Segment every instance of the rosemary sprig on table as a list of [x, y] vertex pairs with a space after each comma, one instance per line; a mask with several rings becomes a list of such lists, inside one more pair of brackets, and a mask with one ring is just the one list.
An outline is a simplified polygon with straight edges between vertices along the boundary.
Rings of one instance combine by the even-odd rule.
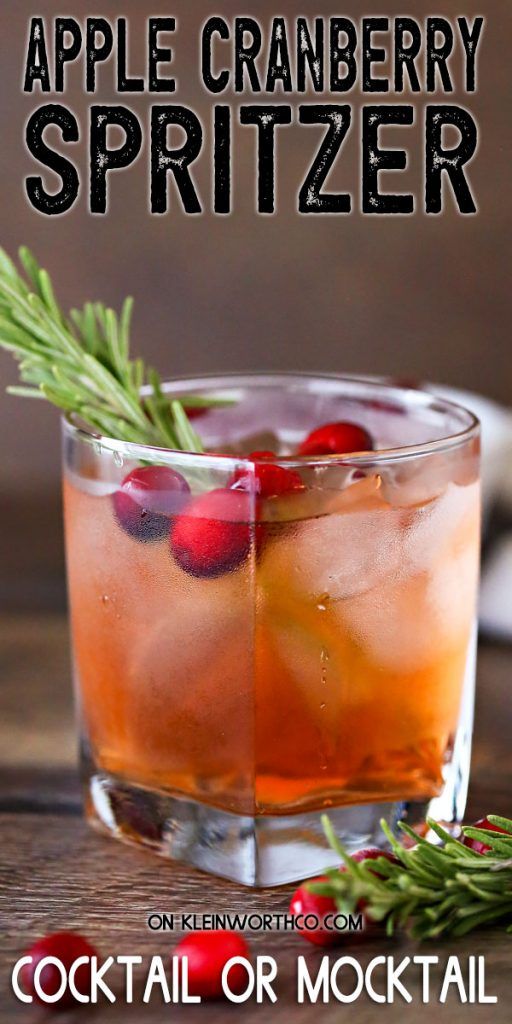
[[[310, 884], [311, 891], [334, 898], [340, 912], [356, 912], [361, 900], [365, 901], [365, 914], [375, 921], [385, 923], [387, 934], [391, 935], [397, 929], [406, 927], [413, 938], [434, 939], [442, 935], [463, 936], [478, 926], [509, 918], [512, 922], [512, 820], [489, 814], [488, 821], [504, 831], [500, 832], [468, 826], [463, 829], [464, 834], [487, 844], [492, 849], [484, 855], [475, 851], [453, 838], [435, 822], [429, 819], [427, 823], [444, 844], [438, 847], [420, 837], [406, 824], [400, 822], [400, 828], [417, 845], [407, 850], [395, 838], [384, 820], [381, 826], [399, 862], [395, 864], [383, 858], [356, 863], [339, 843], [327, 815], [323, 819], [324, 828], [330, 844], [344, 864], [344, 872], [334, 869], [327, 872], [328, 882]], [[512, 923], [505, 929], [512, 933]]]
[[[20, 248], [19, 256], [26, 276], [22, 275], [7, 254], [0, 248], [0, 346], [11, 351], [19, 363], [21, 385], [6, 389], [12, 394], [46, 399], [66, 412], [74, 413], [103, 435], [125, 441], [197, 452], [203, 451], [200, 439], [190, 422], [180, 401], [169, 401], [163, 392], [161, 379], [157, 371], [146, 366], [141, 358], [131, 359], [129, 336], [133, 300], [125, 299], [120, 314], [100, 303], [87, 302], [81, 310], [72, 310], [68, 318], [58, 305], [50, 277], [27, 248]], [[213, 400], [186, 397], [188, 406], [222, 404]], [[141, 387], [149, 385], [150, 393], [141, 397]]]

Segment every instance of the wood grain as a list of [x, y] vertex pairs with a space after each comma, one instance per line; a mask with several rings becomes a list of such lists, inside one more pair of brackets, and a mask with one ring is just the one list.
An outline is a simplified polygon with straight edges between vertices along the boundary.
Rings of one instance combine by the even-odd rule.
[[[0, 628], [0, 661], [4, 683], [0, 691], [0, 961], [2, 1005], [0, 1020], [17, 1024], [40, 1024], [45, 1019], [42, 1011], [23, 1006], [9, 993], [11, 967], [35, 936], [59, 928], [75, 928], [86, 934], [104, 954], [141, 953], [143, 957], [170, 952], [178, 937], [175, 933], [152, 933], [147, 926], [148, 912], [160, 910], [173, 913], [285, 910], [292, 887], [254, 892], [159, 859], [142, 850], [116, 843], [90, 830], [80, 815], [80, 796], [74, 765], [75, 748], [66, 625], [62, 615], [42, 616], [13, 616], [4, 620]], [[364, 966], [375, 955], [413, 956], [418, 952], [439, 955], [442, 967], [451, 953], [458, 953], [463, 967], [469, 955], [486, 955], [488, 991], [498, 996], [498, 1004], [463, 1007], [453, 994], [445, 1006], [421, 1004], [419, 968], [406, 976], [414, 1004], [377, 1005], [365, 999], [345, 1008], [334, 1000], [323, 1006], [297, 1005], [295, 994], [297, 956], [305, 953], [311, 970], [320, 964], [321, 954], [290, 933], [256, 934], [249, 939], [254, 950], [275, 956], [278, 964], [277, 1003], [271, 1007], [250, 1002], [242, 1007], [228, 1004], [165, 1007], [157, 999], [141, 1010], [139, 979], [132, 1008], [122, 1002], [58, 1015], [62, 1024], [86, 1020], [106, 1022], [187, 1020], [217, 1024], [225, 1020], [251, 1022], [265, 1020], [309, 1022], [319, 1015], [328, 1024], [351, 1014], [359, 1024], [394, 1022], [405, 1007], [408, 1022], [426, 1022], [434, 1012], [454, 1024], [492, 1020], [496, 1024], [509, 1021], [511, 939], [495, 928], [459, 941], [420, 946], [402, 937], [389, 943], [377, 940], [360, 947], [352, 941], [329, 958], [345, 954], [356, 956]], [[474, 765], [468, 816], [474, 818], [490, 810], [509, 812], [512, 787], [512, 756], [509, 739], [512, 704], [510, 681], [512, 654], [510, 648], [485, 645], [480, 652]], [[113, 987], [121, 994], [121, 975], [113, 973]], [[440, 967], [433, 974], [433, 994], [440, 976]]]

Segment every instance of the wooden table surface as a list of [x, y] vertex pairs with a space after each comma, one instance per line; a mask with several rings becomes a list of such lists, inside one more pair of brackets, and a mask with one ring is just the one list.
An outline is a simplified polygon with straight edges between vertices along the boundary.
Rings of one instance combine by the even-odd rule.
[[[146, 922], [149, 910], [202, 912], [287, 909], [291, 887], [262, 891], [248, 890], [163, 861], [142, 850], [121, 845], [92, 831], [83, 821], [75, 765], [75, 743], [66, 622], [62, 613], [38, 615], [19, 614], [5, 617], [0, 626], [0, 663], [2, 684], [0, 692], [0, 966], [1, 970], [0, 1021], [18, 1024], [40, 1024], [46, 1017], [45, 1011], [22, 1005], [10, 993], [10, 973], [14, 963], [36, 936], [62, 927], [84, 932], [103, 954], [166, 955], [177, 939], [171, 934], [149, 932]], [[408, 1022], [426, 1021], [433, 1012], [454, 1024], [468, 1020], [502, 1022], [512, 1021], [512, 937], [491, 928], [464, 939], [420, 946], [406, 939], [376, 940], [359, 947], [348, 941], [343, 950], [330, 954], [332, 960], [344, 953], [357, 956], [362, 964], [382, 953], [400, 957], [419, 953], [439, 955], [442, 968], [450, 953], [457, 953], [464, 967], [469, 954], [486, 955], [487, 991], [498, 996], [497, 1004], [462, 1006], [454, 993], [443, 1007], [437, 1003], [439, 971], [434, 971], [433, 1003], [421, 1004], [419, 972], [406, 978], [415, 1000], [412, 1004], [376, 1005], [367, 999], [345, 1007], [332, 998], [327, 1005], [297, 1005], [295, 998], [296, 956], [305, 953], [312, 972], [323, 954], [290, 933], [258, 934], [249, 938], [254, 951], [275, 956], [278, 963], [277, 1002], [271, 1007], [250, 1002], [241, 1007], [227, 1003], [193, 1006], [165, 1006], [157, 1000], [144, 1007], [137, 1001], [129, 1008], [123, 1001], [59, 1014], [61, 1023], [89, 1020], [107, 1022], [184, 1020], [211, 1024], [227, 1020], [311, 1021], [317, 1017], [328, 1022], [354, 1018], [357, 1024], [394, 1021], [405, 1012]], [[512, 813], [512, 747], [509, 740], [512, 717], [512, 648], [485, 644], [480, 649], [476, 729], [472, 779], [468, 819], [492, 812]]]

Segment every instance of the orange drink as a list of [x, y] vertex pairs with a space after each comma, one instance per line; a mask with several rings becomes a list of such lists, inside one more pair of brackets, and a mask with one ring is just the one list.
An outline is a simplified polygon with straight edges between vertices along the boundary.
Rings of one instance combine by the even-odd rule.
[[[168, 386], [185, 404], [187, 391], [221, 396], [229, 405], [207, 409], [196, 422], [209, 455], [172, 452], [98, 438], [73, 423], [65, 422], [65, 513], [72, 630], [88, 809], [93, 821], [120, 837], [144, 842], [159, 852], [249, 884], [276, 884], [314, 873], [334, 862], [323, 839], [320, 818], [327, 809], [347, 846], [376, 842], [380, 817], [419, 823], [427, 811], [446, 822], [461, 820], [467, 788], [474, 676], [474, 632], [479, 550], [479, 428], [470, 413], [422, 393], [347, 379], [275, 375], [215, 379]], [[371, 451], [300, 455], [301, 438], [320, 424], [341, 421], [359, 424], [374, 441]]]

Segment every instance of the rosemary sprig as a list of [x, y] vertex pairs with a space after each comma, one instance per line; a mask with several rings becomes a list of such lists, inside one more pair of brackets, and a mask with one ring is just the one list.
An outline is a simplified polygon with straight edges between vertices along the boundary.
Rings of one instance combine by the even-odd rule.
[[[66, 412], [75, 413], [100, 433], [120, 440], [198, 452], [203, 450], [199, 436], [192, 427], [181, 402], [168, 399], [163, 392], [160, 375], [140, 358], [130, 359], [130, 326], [133, 299], [126, 299], [119, 314], [100, 303], [86, 303], [81, 310], [72, 310], [68, 318], [60, 308], [49, 276], [27, 248], [21, 248], [19, 254], [25, 277], [21, 274], [6, 253], [0, 248], [0, 346], [11, 351], [19, 363], [20, 385], [6, 388], [10, 394], [46, 399]], [[190, 405], [216, 405], [224, 402], [191, 396]], [[143, 397], [140, 390], [148, 384], [151, 391]]]
[[[472, 826], [463, 828], [464, 835], [486, 843], [491, 849], [483, 856], [452, 837], [434, 821], [427, 820], [429, 827], [442, 840], [443, 846], [436, 846], [422, 838], [403, 822], [399, 827], [416, 844], [407, 850], [397, 841], [384, 820], [381, 826], [399, 863], [394, 864], [384, 858], [355, 862], [339, 842], [327, 816], [323, 816], [323, 825], [329, 842], [347, 869], [341, 873], [337, 868], [326, 872], [328, 880], [322, 883], [310, 883], [310, 889], [318, 894], [332, 897], [341, 912], [355, 912], [362, 899], [366, 902], [365, 913], [375, 921], [385, 923], [387, 934], [391, 935], [397, 929], [405, 927], [414, 938], [433, 939], [443, 935], [462, 936], [481, 925], [508, 919], [512, 922], [512, 820], [488, 814], [488, 820], [503, 830], [505, 834]], [[505, 930], [512, 933], [512, 923]]]

